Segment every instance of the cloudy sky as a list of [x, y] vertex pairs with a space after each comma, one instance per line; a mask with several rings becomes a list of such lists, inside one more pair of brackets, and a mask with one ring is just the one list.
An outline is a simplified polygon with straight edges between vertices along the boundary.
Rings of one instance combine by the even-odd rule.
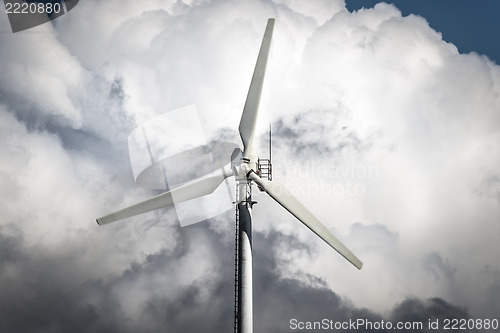
[[[277, 18], [261, 108], [257, 144], [262, 157], [267, 155], [267, 126], [272, 121], [274, 179], [286, 184], [365, 264], [360, 272], [265, 195], [255, 193], [254, 228], [255, 332], [291, 332], [290, 319], [310, 321], [326, 318], [338, 321], [356, 319], [428, 322], [437, 318], [498, 318], [500, 311], [500, 222], [500, 69], [494, 54], [465, 47], [422, 17], [385, 3], [360, 10], [360, 5], [347, 9], [344, 0], [288, 1], [184, 1], [82, 0], [75, 9], [57, 20], [22, 33], [11, 34], [7, 15], [0, 15], [0, 332], [227, 332], [232, 330], [234, 211], [181, 229], [174, 209], [164, 209], [99, 228], [95, 218], [158, 193], [135, 185], [129, 156], [128, 137], [137, 126], [163, 113], [188, 105], [195, 105], [207, 140], [234, 140], [267, 17]], [[165, 133], [165, 140], [175, 142], [186, 140], [181, 134]], [[493, 43], [498, 34], [490, 30], [482, 39]]]

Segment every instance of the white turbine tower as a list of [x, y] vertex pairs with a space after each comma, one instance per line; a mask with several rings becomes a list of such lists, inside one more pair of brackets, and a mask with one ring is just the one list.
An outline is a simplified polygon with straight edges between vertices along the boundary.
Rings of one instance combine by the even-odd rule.
[[252, 270], [252, 220], [251, 211], [253, 203], [252, 198], [252, 186], [255, 182], [260, 190], [264, 191], [318, 236], [322, 239], [358, 269], [362, 268], [362, 262], [321, 223], [304, 205], [280, 184], [269, 179], [261, 178], [264, 174], [261, 161], [252, 147], [261, 93], [274, 26], [274, 19], [270, 18], [267, 24], [239, 126], [239, 130], [244, 150], [236, 149], [231, 157], [231, 164], [209, 175], [193, 181], [144, 201], [97, 219], [97, 223], [101, 225], [203, 196], [211, 193], [227, 178], [232, 176], [236, 178], [237, 185], [236, 193], [238, 237], [237, 251], [238, 255], [237, 266], [237, 290], [236, 328], [238, 333], [253, 333]]

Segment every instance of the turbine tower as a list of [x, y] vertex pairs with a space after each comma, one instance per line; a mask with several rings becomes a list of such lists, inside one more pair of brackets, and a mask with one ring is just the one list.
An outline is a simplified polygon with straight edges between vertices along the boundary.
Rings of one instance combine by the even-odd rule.
[[260, 190], [264, 191], [306, 226], [358, 269], [362, 268], [362, 262], [341, 242], [296, 198], [282, 185], [275, 181], [271, 181], [271, 177], [263, 178], [266, 174], [270, 175], [270, 160], [268, 166], [268, 170], [264, 172], [263, 164], [253, 148], [253, 144], [260, 100], [275, 19], [270, 18], [267, 24], [239, 126], [239, 131], [244, 150], [236, 149], [231, 156], [231, 163], [211, 174], [193, 181], [144, 201], [96, 219], [97, 224], [101, 225], [196, 198], [212, 193], [226, 178], [234, 176], [236, 180], [236, 205], [237, 233], [237, 285], [235, 319], [235, 329], [239, 333], [253, 333], [252, 268], [252, 217], [251, 212], [254, 201], [252, 201], [252, 186], [254, 182]]

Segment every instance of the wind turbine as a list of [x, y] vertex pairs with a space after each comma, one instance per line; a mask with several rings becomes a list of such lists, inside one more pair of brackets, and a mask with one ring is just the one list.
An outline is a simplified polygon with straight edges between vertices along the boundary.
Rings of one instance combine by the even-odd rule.
[[256, 64], [239, 126], [239, 131], [244, 150], [236, 149], [231, 156], [231, 164], [207, 176], [198, 179], [144, 201], [97, 219], [96, 222], [101, 225], [203, 196], [212, 193], [226, 178], [234, 176], [236, 180], [236, 214], [238, 233], [236, 250], [237, 254], [237, 274], [236, 281], [237, 285], [235, 319], [235, 327], [238, 333], [253, 333], [252, 269], [252, 219], [251, 212], [254, 201], [252, 201], [252, 186], [254, 182], [262, 192], [264, 191], [306, 226], [358, 269], [362, 268], [362, 262], [341, 242], [296, 198], [281, 184], [261, 177], [266, 174], [263, 170], [261, 161], [253, 148], [253, 143], [258, 112], [263, 83], [275, 20], [270, 18], [267, 24]]

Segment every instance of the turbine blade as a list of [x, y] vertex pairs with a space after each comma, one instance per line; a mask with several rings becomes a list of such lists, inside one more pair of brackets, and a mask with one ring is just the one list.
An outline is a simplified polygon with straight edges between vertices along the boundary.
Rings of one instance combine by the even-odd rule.
[[250, 172], [248, 176], [276, 201], [304, 224], [312, 231], [322, 239], [346, 259], [359, 269], [362, 269], [363, 264], [352, 252], [329, 231], [304, 205], [280, 184], [274, 181], [269, 181], [261, 178], [253, 172]]
[[243, 158], [248, 158], [252, 148], [254, 133], [262, 89], [267, 63], [275, 20], [271, 17], [267, 23], [263, 39], [252, 78], [239, 127], [240, 136], [244, 146]]
[[186, 184], [167, 192], [161, 194], [149, 199], [107, 215], [97, 219], [96, 222], [100, 225], [106, 224], [129, 217], [172, 205], [181, 202], [200, 197], [211, 193], [227, 178], [233, 174], [230, 168], [226, 167], [226, 168], [218, 170], [215, 174], [211, 174], [202, 178]]

